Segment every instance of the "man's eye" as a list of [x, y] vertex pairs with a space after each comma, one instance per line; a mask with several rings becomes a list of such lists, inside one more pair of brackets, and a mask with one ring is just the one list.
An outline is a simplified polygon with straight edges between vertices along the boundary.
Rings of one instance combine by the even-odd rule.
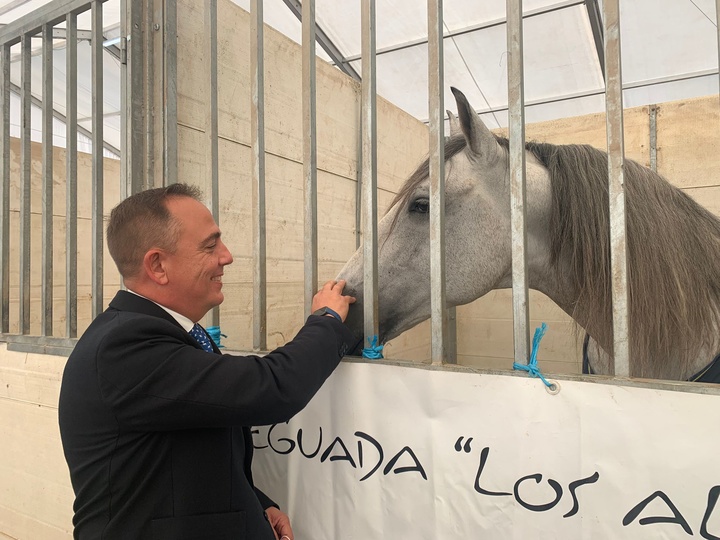
[[412, 214], [412, 212], [425, 214], [429, 212], [429, 200], [425, 198], [418, 198], [413, 201], [410, 205], [409, 210]]

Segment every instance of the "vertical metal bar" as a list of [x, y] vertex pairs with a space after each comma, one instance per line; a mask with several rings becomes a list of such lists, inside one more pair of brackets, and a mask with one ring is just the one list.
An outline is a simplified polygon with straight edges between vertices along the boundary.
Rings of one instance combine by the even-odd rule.
[[164, 65], [164, 113], [163, 117], [164, 137], [164, 179], [166, 184], [177, 183], [178, 159], [177, 149], [178, 145], [177, 106], [177, 6], [175, 0], [164, 0], [164, 49], [163, 53]]
[[133, 107], [125, 107], [128, 100], [128, 77], [132, 71], [128, 68], [128, 22], [132, 14], [130, 12], [133, 1], [120, 0], [120, 40], [119, 44], [120, 52], [120, 101], [121, 105], [120, 122], [120, 197], [122, 201], [130, 195], [132, 178], [131, 169], [132, 158], [127, 148], [131, 146], [129, 138], [129, 129], [132, 124], [130, 111]]
[[28, 334], [30, 330], [30, 299], [31, 227], [31, 88], [31, 37], [28, 33], [21, 37], [21, 165], [20, 216], [20, 286], [19, 317], [21, 334]]
[[649, 155], [650, 167], [652, 171], [657, 172], [657, 105], [650, 105], [649, 110]]
[[362, 183], [363, 176], [362, 157], [363, 138], [362, 115], [362, 99], [357, 109], [358, 114], [357, 123], [359, 127], [357, 141], [356, 154], [357, 158], [356, 173], [356, 178], [357, 182], [356, 187], [355, 200], [356, 204], [355, 209], [355, 248], [358, 249], [362, 241], [362, 207], [363, 181]]
[[512, 287], [514, 332], [514, 351], [515, 361], [524, 364], [529, 361], [530, 352], [529, 339], [528, 270], [526, 258], [527, 232], [525, 216], [526, 185], [524, 96], [522, 0], [507, 0], [508, 92], [509, 132], [509, 151], [511, 194]]
[[[140, 179], [132, 178], [132, 185], [133, 193], [156, 187], [155, 180], [155, 171], [154, 148], [156, 135], [153, 111], [155, 84], [155, 36], [157, 32], [154, 19], [155, 14], [151, 1], [138, 6], [132, 5], [132, 16], [133, 20], [139, 19], [138, 24], [143, 27], [142, 37], [134, 41], [143, 42], [143, 47], [134, 46], [135, 61], [139, 64], [135, 70], [131, 69], [129, 82], [131, 95], [130, 102], [139, 104], [130, 111], [133, 124], [132, 135], [132, 147], [131, 151], [134, 156], [141, 153], [144, 166], [144, 174], [140, 174]], [[136, 37], [141, 33], [137, 30], [137, 26], [133, 25], [133, 33]], [[134, 172], [133, 176], [137, 176], [138, 172]]]
[[606, 120], [608, 153], [611, 257], [613, 319], [613, 341], [614, 375], [624, 377], [629, 376], [629, 331], [626, 252], [626, 223], [625, 214], [623, 113], [619, 0], [603, 0], [605, 30], [606, 92]]
[[428, 0], [427, 6], [428, 14], [428, 82], [430, 131], [429, 154], [430, 201], [431, 305], [431, 360], [433, 364], [441, 364], [446, 362], [448, 358], [446, 347], [448, 326], [446, 304], [444, 206], [445, 208], [444, 107], [444, 63], [443, 40], [443, 0]]
[[317, 290], [318, 272], [317, 223], [317, 151], [316, 128], [316, 80], [315, 57], [315, 0], [305, 0], [302, 5], [302, 50], [303, 54], [302, 67], [303, 127], [304, 214], [304, 244], [305, 248], [304, 267], [304, 311], [306, 317], [310, 314], [313, 296]]
[[103, 184], [104, 180], [103, 169], [103, 120], [103, 25], [102, 0], [94, 0], [91, 9], [92, 25], [91, 52], [92, 74], [92, 224], [92, 315], [93, 319], [102, 312], [103, 304], [103, 212]]
[[0, 179], [0, 311], [0, 332], [9, 333], [9, 258], [10, 190], [10, 135], [10, 44], [3, 44], [1, 49], [0, 68], [0, 149], [3, 157], [0, 167], [1, 174]]
[[257, 351], [267, 349], [266, 331], [267, 327], [266, 225], [265, 168], [265, 140], [264, 136], [265, 122], [264, 79], [264, 51], [263, 4], [262, 0], [251, 0], [250, 60], [251, 64], [251, 116], [253, 207], [253, 349]]
[[53, 27], [47, 23], [42, 30], [42, 174], [43, 178], [42, 199], [42, 270], [41, 293], [41, 335], [48, 336], [53, 335], [53, 196], [53, 113], [54, 109], [53, 94]]
[[121, 128], [123, 145], [121, 145], [121, 199], [154, 186], [155, 171], [152, 150], [156, 134], [152, 110], [149, 104], [152, 103], [152, 90], [155, 78], [162, 81], [162, 77], [154, 72], [152, 60], [155, 52], [154, 41], [155, 28], [152, 23], [155, 14], [148, 2], [141, 2], [122, 0], [124, 6], [121, 10], [121, 110]]
[[362, 57], [361, 99], [362, 149], [361, 157], [362, 167], [362, 209], [364, 276], [364, 335], [370, 338], [378, 334], [378, 287], [377, 276], [378, 270], [377, 211], [377, 128], [376, 89], [376, 19], [375, 0], [362, 0], [361, 25]]
[[74, 13], [69, 13], [66, 18], [66, 158], [66, 336], [72, 338], [77, 336], [77, 165], [77, 18]]
[[[716, 27], [717, 35], [718, 57], [718, 75], [720, 78], [720, 0], [716, 0]], [[720, 99], [720, 82], [719, 85], [719, 93], [718, 95]]]
[[[211, 189], [211, 211], [216, 223], [220, 224], [219, 207], [219, 152], [218, 99], [217, 45], [217, 0], [205, 0], [205, 34], [207, 38], [208, 95], [208, 101], [206, 134], [209, 154], [208, 158]], [[220, 314], [219, 307], [215, 306], [211, 311], [211, 324], [217, 327], [220, 323]]]

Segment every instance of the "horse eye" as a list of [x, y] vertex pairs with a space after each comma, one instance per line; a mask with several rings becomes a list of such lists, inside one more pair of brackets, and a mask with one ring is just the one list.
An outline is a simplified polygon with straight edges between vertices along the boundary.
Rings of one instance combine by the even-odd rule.
[[409, 208], [410, 212], [422, 213], [424, 214], [429, 212], [429, 200], [425, 198], [418, 198], [412, 202]]

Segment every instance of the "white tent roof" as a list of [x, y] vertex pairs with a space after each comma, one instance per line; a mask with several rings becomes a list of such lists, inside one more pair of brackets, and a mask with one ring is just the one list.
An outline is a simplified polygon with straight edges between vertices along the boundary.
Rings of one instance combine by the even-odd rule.
[[[718, 32], [715, 0], [627, 0], [620, 3], [624, 105], [630, 107], [718, 93]], [[596, 5], [602, 14], [602, 0], [524, 0], [523, 5], [526, 120], [530, 122], [604, 111], [604, 77], [596, 46], [589, 9]], [[444, 78], [446, 86], [459, 87], [478, 111], [495, 111], [484, 118], [491, 126], [507, 125], [507, 85], [505, 0], [444, 0], [445, 39], [444, 44]], [[377, 88], [379, 94], [419, 119], [428, 119], [427, 20], [425, 5], [414, 0], [376, 0]], [[360, 1], [316, 0], [316, 22], [359, 74], [361, 69]], [[285, 0], [264, 0], [265, 21], [299, 43], [301, 38], [301, 24], [287, 7]], [[445, 92], [445, 107], [454, 111], [455, 107], [451, 92]], [[234, 0], [248, 10], [249, 0]]]
[[[625, 0], [621, 4], [622, 71], [625, 108], [718, 93], [718, 33], [715, 0]], [[601, 25], [594, 22], [590, 14], [595, 7], [602, 14], [602, 0], [524, 0], [524, 42], [526, 121], [531, 122], [604, 111], [604, 76], [596, 44]], [[444, 0], [444, 78], [446, 87], [455, 86], [461, 89], [491, 127], [507, 125], [507, 86], [505, 0]], [[422, 121], [428, 119], [427, 24], [425, 4], [413, 0], [376, 0], [377, 93]], [[356, 0], [316, 0], [316, 24], [337, 52], [334, 59], [317, 46], [319, 57], [351, 66], [357, 74], [361, 72], [360, 2]], [[105, 86], [106, 141], [119, 148], [120, 85], [111, 82], [119, 77], [117, 60], [108, 54], [105, 60]], [[300, 4], [293, 0], [264, 0], [264, 21], [299, 43], [301, 39], [301, 24], [291, 8]], [[5, 24], [45, 4], [48, 0], [0, 0], [0, 24]], [[104, 7], [105, 36], [109, 39], [119, 34], [119, 0], [110, 0]], [[55, 58], [56, 109], [64, 113], [64, 50], [59, 49]], [[79, 97], [90, 90], [89, 68], [86, 81], [80, 67]], [[90, 99], [79, 105], [78, 118], [90, 117]], [[445, 107], [454, 111], [452, 93], [445, 92]], [[40, 80], [33, 81], [33, 94], [40, 95]], [[89, 22], [79, 17], [78, 29], [89, 28]], [[242, 7], [249, 10], [249, 0], [233, 0]], [[13, 69], [13, 82], [19, 85], [19, 69]], [[79, 47], [78, 55], [89, 54], [89, 47]], [[79, 59], [79, 66], [90, 64]]]

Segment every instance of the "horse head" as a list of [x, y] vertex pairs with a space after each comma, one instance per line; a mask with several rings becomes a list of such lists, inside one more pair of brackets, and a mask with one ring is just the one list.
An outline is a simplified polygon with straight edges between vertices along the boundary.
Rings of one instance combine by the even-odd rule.
[[[453, 88], [458, 110], [457, 120], [450, 114], [451, 134], [445, 145], [445, 196], [446, 296], [448, 307], [471, 302], [493, 289], [511, 286], [511, 244], [510, 189], [507, 149], [485, 125], [461, 92]], [[387, 213], [378, 224], [378, 322], [380, 343], [389, 340], [430, 317], [430, 234], [429, 211], [431, 203], [427, 159], [409, 178], [400, 190]], [[347, 280], [346, 291], [358, 300], [351, 308], [346, 322], [359, 338], [363, 333], [363, 250], [362, 246], [345, 265], [337, 278]], [[536, 163], [528, 163], [528, 177], [537, 179], [532, 188], [528, 181], [528, 200], [534, 202], [528, 209], [528, 220], [545, 221], [550, 204], [549, 181], [545, 169]], [[536, 223], [534, 227], [547, 229], [546, 223]], [[546, 254], [547, 250], [534, 250]]]

